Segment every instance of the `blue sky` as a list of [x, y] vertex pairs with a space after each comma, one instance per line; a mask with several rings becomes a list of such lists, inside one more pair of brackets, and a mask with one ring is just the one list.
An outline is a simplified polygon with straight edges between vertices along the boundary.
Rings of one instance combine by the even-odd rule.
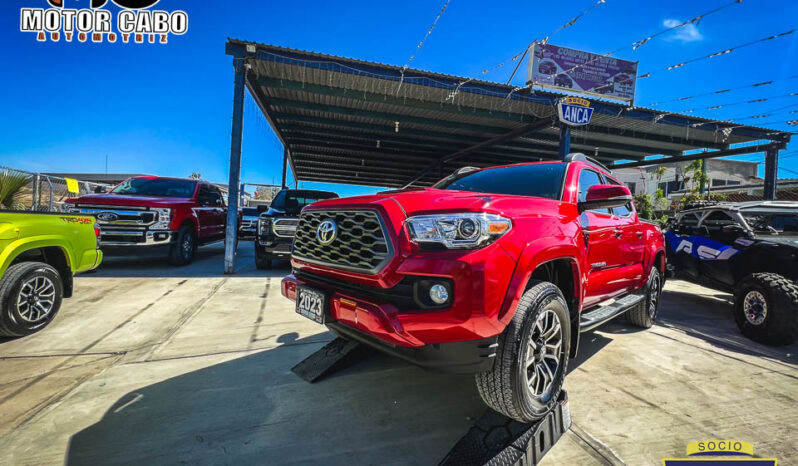
[[[97, 44], [37, 42], [32, 34], [19, 32], [20, 7], [46, 7], [46, 0], [4, 0], [0, 9], [0, 39], [4, 45], [2, 52], [0, 131], [0, 164], [35, 171], [104, 171], [107, 154], [110, 172], [138, 172], [177, 176], [198, 172], [211, 181], [226, 182], [229, 157], [233, 71], [230, 57], [223, 54], [226, 37], [231, 37], [398, 65], [405, 64], [444, 3], [434, 0], [321, 2], [161, 0], [157, 7], [164, 10], [183, 9], [189, 14], [189, 31], [182, 37], [171, 36], [168, 45]], [[747, 0], [701, 20], [697, 27], [658, 37], [635, 51], [626, 48], [616, 57], [640, 61], [640, 72], [652, 71], [652, 77], [639, 82], [635, 102], [639, 105], [761, 81], [783, 79], [774, 84], [692, 101], [666, 103], [658, 107], [670, 111], [698, 110], [693, 114], [720, 119], [746, 117], [780, 109], [772, 118], [744, 122], [775, 122], [768, 127], [788, 130], [787, 120], [798, 119], [798, 96], [713, 110], [704, 107], [798, 92], [798, 79], [783, 80], [798, 73], [798, 33], [667, 72], [664, 67], [798, 27], [798, 1]], [[472, 77], [522, 50], [532, 39], [543, 37], [592, 4], [593, 0], [544, 2], [453, 0], [411, 65], [416, 68]], [[573, 25], [550, 39], [553, 44], [602, 53], [627, 45], [663, 28], [729, 2], [729, 0], [644, 2], [637, 0], [607, 0]], [[245, 107], [242, 180], [254, 183], [280, 182], [282, 147], [250, 98]], [[779, 177], [798, 177], [798, 146], [791, 144], [784, 153]], [[503, 67], [484, 76], [486, 80], [507, 81], [512, 67]], [[342, 194], [373, 192], [373, 188], [334, 186]], [[513, 82], [523, 86], [526, 67], [522, 67]], [[86, 7], [89, 0], [64, 0], [75, 7]]]

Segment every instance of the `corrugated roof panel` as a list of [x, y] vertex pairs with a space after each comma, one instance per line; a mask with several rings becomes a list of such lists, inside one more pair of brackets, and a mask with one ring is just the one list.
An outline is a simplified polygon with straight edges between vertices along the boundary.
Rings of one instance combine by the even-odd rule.
[[[259, 44], [256, 56], [249, 59], [250, 69], [247, 78], [256, 100], [269, 114], [276, 130], [286, 140], [298, 180], [346, 182], [370, 185], [401, 186], [417, 172], [445, 156], [541, 120], [556, 121], [556, 93], [514, 88], [506, 85], [358, 60]], [[672, 154], [704, 147], [718, 149], [735, 143], [788, 137], [786, 133], [749, 126], [738, 126], [695, 117], [605, 102], [595, 102], [591, 125], [572, 129], [572, 148], [593, 155], [598, 147], [598, 158], [639, 160], [643, 155]], [[546, 127], [522, 138], [502, 142], [443, 166], [444, 171], [466, 164], [483, 166], [553, 157], [556, 153], [559, 134], [557, 127]], [[426, 175], [421, 184], [430, 183], [436, 176]], [[249, 44], [231, 39], [230, 45]]]

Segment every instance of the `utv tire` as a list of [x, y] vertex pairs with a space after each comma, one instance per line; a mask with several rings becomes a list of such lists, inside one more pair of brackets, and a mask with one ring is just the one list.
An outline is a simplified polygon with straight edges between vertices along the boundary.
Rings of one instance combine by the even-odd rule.
[[662, 277], [660, 272], [656, 267], [652, 267], [647, 283], [642, 290], [643, 300], [628, 311], [626, 313], [627, 320], [634, 326], [642, 328], [651, 328], [656, 318], [658, 311], [659, 300], [662, 288]]
[[[532, 422], [543, 417], [555, 406], [564, 381], [570, 349], [570, 322], [567, 304], [561, 292], [553, 283], [533, 281], [519, 302], [513, 318], [499, 337], [496, 359], [492, 370], [475, 375], [477, 388], [484, 402], [495, 411], [523, 423]], [[552, 323], [560, 326], [558, 331]], [[544, 345], [547, 337], [549, 343]]]
[[63, 295], [63, 286], [61, 276], [54, 268], [47, 264], [39, 262], [23, 262], [10, 266], [0, 281], [0, 336], [7, 337], [17, 337], [32, 334], [46, 327], [56, 316], [61, 306]]
[[753, 273], [742, 279], [736, 288], [734, 300], [734, 315], [736, 323], [743, 335], [757, 342], [769, 345], [786, 345], [795, 342], [798, 337], [798, 284], [778, 274], [772, 273]]
[[197, 248], [196, 237], [193, 230], [190, 226], [181, 226], [177, 233], [176, 242], [171, 245], [169, 256], [169, 263], [176, 266], [185, 266], [192, 262], [195, 252]]

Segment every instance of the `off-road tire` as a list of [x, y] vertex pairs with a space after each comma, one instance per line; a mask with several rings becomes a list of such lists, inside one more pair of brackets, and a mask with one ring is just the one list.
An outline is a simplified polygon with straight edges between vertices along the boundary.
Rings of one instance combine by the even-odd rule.
[[651, 328], [656, 319], [663, 282], [661, 273], [656, 267], [652, 267], [648, 280], [641, 293], [645, 297], [642, 301], [626, 312], [626, 317], [629, 323], [637, 327], [644, 328]]
[[[170, 246], [169, 259], [170, 264], [177, 266], [184, 266], [190, 264], [193, 260], [197, 247], [197, 239], [192, 227], [185, 225], [180, 227], [177, 233], [175, 242]], [[190, 247], [187, 251], [184, 247], [184, 242], [188, 239], [190, 243]]]
[[255, 259], [256, 269], [262, 270], [271, 268], [272, 260], [267, 256], [265, 252], [261, 252], [256, 242], [255, 247]]
[[[499, 336], [497, 353], [493, 368], [487, 372], [476, 374], [475, 379], [478, 390], [484, 402], [491, 408], [508, 417], [524, 423], [532, 422], [543, 417], [555, 406], [564, 381], [570, 349], [570, 323], [568, 306], [561, 292], [554, 284], [547, 282], [532, 281], [529, 288], [523, 295], [509, 324]], [[527, 388], [525, 353], [538, 315], [548, 309], [553, 310], [560, 320], [562, 344], [560, 358], [548, 400], [533, 400]]]
[[[790, 344], [798, 340], [798, 284], [778, 274], [772, 273], [755, 273], [744, 277], [736, 287], [734, 299], [734, 318], [742, 334], [754, 341], [765, 344], [777, 346]], [[752, 291], [758, 291], [764, 296], [767, 306], [767, 311], [764, 321], [756, 326], [747, 320], [744, 310], [744, 300], [747, 294]]]
[[[10, 266], [0, 281], [0, 337], [16, 337], [25, 336], [36, 332], [47, 326], [56, 316], [60, 308], [63, 297], [63, 282], [59, 273], [50, 265], [40, 262], [23, 262]], [[21, 316], [17, 306], [17, 301], [24, 283], [35, 277], [46, 277], [54, 285], [54, 295], [52, 308], [48, 314], [39, 321], [27, 322]]]

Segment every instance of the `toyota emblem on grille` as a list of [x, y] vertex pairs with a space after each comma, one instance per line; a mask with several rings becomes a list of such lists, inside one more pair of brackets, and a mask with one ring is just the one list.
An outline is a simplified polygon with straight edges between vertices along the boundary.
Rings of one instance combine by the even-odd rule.
[[319, 243], [326, 246], [332, 243], [335, 239], [337, 235], [337, 227], [333, 219], [328, 219], [321, 222], [318, 227], [316, 236]]
[[102, 221], [109, 222], [117, 220], [119, 217], [116, 213], [112, 212], [102, 212], [98, 214], [97, 214], [96, 218]]

